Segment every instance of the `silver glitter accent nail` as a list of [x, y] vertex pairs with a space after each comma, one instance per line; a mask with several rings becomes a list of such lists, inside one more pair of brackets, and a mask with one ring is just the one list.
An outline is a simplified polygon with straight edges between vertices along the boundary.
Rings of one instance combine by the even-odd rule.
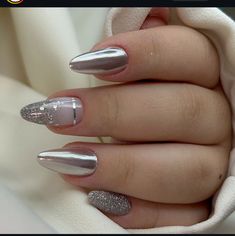
[[131, 208], [131, 204], [126, 196], [124, 195], [112, 192], [102, 191], [91, 191], [88, 195], [88, 199], [89, 203], [97, 208], [103, 212], [115, 215], [124, 215], [128, 214]]
[[21, 109], [21, 116], [26, 120], [34, 123], [46, 125], [57, 126], [66, 126], [75, 125], [81, 121], [83, 110], [81, 101], [77, 98], [71, 97], [59, 97], [56, 98], [30, 104]]

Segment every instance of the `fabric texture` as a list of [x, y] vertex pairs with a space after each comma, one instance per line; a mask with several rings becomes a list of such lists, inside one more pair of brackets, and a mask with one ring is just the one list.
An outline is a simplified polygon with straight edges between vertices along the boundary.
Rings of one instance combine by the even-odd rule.
[[[0, 121], [0, 184], [8, 187], [36, 216], [35, 221], [40, 218], [39, 226], [41, 221], [45, 222], [43, 232], [74, 233], [199, 233], [212, 232], [216, 226], [235, 210], [235, 150], [231, 151], [230, 165], [228, 176], [214, 198], [213, 205], [213, 211], [209, 219], [201, 223], [187, 227], [164, 227], [141, 230], [126, 230], [113, 222], [98, 210], [88, 204], [86, 192], [65, 182], [55, 173], [43, 168], [37, 164], [35, 157], [40, 151], [49, 149], [58, 148], [69, 142], [78, 141], [100, 142], [100, 138], [92, 138], [65, 136], [54, 134], [42, 126], [28, 123], [20, 118], [19, 111], [24, 105], [44, 99], [50, 94], [63, 89], [99, 86], [108, 82], [102, 82], [91, 76], [77, 74], [70, 71], [68, 63], [73, 57], [89, 49], [96, 43], [102, 39], [102, 31], [106, 37], [122, 32], [138, 30], [149, 12], [151, 8], [115, 8], [110, 10], [106, 9], [66, 9], [62, 8], [18, 9], [0, 9]], [[219, 53], [221, 61], [221, 81], [234, 113], [235, 107], [235, 58], [234, 54], [235, 44], [235, 23], [217, 8], [177, 8], [172, 11], [171, 24], [182, 24], [194, 28], [207, 35], [213, 42]], [[37, 233], [37, 229], [31, 229], [31, 233]], [[235, 127], [235, 119], [233, 119], [233, 127]]]

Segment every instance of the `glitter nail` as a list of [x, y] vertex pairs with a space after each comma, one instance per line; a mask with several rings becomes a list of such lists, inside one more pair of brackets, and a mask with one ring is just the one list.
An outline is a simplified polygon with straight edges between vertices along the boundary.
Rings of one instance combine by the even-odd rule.
[[91, 191], [88, 195], [88, 199], [89, 203], [97, 208], [103, 212], [115, 215], [124, 215], [128, 214], [131, 208], [131, 204], [126, 196], [121, 194], [111, 192], [101, 191]]
[[78, 98], [68, 97], [60, 97], [56, 98], [30, 104], [21, 109], [21, 117], [28, 121], [39, 124], [55, 126], [63, 126], [74, 125], [80, 122], [82, 115], [82, 106], [81, 102]]

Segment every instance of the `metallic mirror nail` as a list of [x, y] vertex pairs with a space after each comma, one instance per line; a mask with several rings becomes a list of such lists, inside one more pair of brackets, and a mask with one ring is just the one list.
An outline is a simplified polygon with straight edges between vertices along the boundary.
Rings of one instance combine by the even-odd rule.
[[62, 174], [66, 174], [79, 176], [83, 176], [90, 175], [96, 170], [97, 162], [97, 157], [95, 153], [89, 149], [85, 148], [66, 148], [62, 149], [58, 149], [46, 151], [39, 153], [38, 158], [38, 162], [43, 166], [51, 170], [58, 172]]
[[88, 195], [88, 199], [89, 203], [97, 208], [103, 212], [115, 215], [124, 215], [128, 214], [131, 209], [131, 204], [126, 196], [121, 194], [111, 192], [101, 191], [91, 191]]
[[46, 125], [57, 126], [70, 126], [75, 125], [81, 121], [83, 110], [81, 101], [77, 98], [69, 97], [60, 97], [52, 99], [43, 101], [30, 104], [21, 109], [21, 116], [26, 120], [34, 123]]
[[81, 73], [88, 74], [110, 74], [119, 72], [125, 69], [128, 63], [128, 58], [127, 54], [124, 50], [124, 49], [116, 47], [109, 47], [111, 48], [107, 48], [82, 54], [78, 56], [71, 60], [70, 64], [70, 68], [74, 71]]

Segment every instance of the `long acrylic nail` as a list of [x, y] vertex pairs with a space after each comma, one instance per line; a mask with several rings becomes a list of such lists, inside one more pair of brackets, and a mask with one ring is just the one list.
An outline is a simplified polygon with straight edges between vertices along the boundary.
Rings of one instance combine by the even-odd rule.
[[128, 61], [128, 57], [126, 52], [122, 48], [114, 47], [111, 47], [107, 48], [82, 54], [78, 56], [71, 60], [70, 64], [70, 68], [74, 71], [79, 72], [77, 73], [92, 74], [113, 74], [121, 71], [125, 69], [127, 65]]
[[63, 149], [58, 149], [46, 151], [39, 153], [38, 158], [38, 162], [43, 166], [49, 169], [57, 172], [63, 174], [65, 174], [81, 176], [91, 175], [96, 170], [97, 162], [97, 157], [95, 153], [89, 149], [85, 148], [65, 148]]
[[91, 191], [88, 195], [88, 199], [89, 203], [97, 208], [103, 212], [115, 215], [124, 215], [128, 214], [131, 209], [131, 204], [126, 196], [121, 194], [111, 192], [101, 191]]
[[22, 117], [26, 120], [34, 123], [55, 126], [70, 126], [75, 125], [81, 121], [83, 110], [81, 101], [77, 98], [69, 97], [60, 97], [52, 99], [43, 101], [30, 104], [22, 108], [20, 113]]

